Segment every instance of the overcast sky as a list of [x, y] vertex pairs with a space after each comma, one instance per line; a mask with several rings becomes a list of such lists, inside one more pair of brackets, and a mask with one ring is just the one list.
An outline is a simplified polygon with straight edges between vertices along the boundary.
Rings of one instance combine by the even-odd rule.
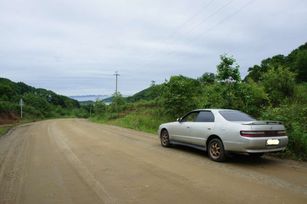
[[240, 66], [240, 70], [242, 77], [246, 76], [248, 67], [259, 63], [263, 59], [278, 54], [287, 54], [291, 51], [307, 41], [307, 1], [302, 0], [162, 0], [0, 0], [0, 76], [16, 81], [22, 81], [33, 86], [49, 89], [64, 95], [111, 94], [115, 91], [115, 79], [113, 75], [116, 70], [120, 72], [119, 83], [119, 91], [125, 95], [129, 95], [148, 87], [153, 79], [159, 84], [171, 76], [180, 74], [196, 78], [206, 72], [216, 72], [216, 66], [219, 62], [219, 56], [224, 53], [234, 56]]

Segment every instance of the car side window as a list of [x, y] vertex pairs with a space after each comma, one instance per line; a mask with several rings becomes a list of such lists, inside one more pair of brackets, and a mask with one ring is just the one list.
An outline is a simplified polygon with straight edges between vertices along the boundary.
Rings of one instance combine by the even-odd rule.
[[194, 112], [190, 113], [182, 118], [181, 122], [195, 122], [199, 112]]
[[214, 116], [212, 112], [210, 111], [203, 111], [199, 112], [199, 113], [196, 119], [196, 122], [214, 122]]

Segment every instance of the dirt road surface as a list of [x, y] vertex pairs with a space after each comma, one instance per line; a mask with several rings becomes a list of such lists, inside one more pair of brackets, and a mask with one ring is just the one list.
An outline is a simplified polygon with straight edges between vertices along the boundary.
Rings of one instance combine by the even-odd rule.
[[245, 156], [236, 157], [223, 164], [210, 161], [204, 152], [182, 147], [165, 148], [161, 147], [157, 136], [122, 128], [92, 123], [85, 120], [75, 119], [60, 119], [43, 121], [21, 126], [0, 138], [0, 203], [53, 204], [87, 203], [91, 204], [102, 203], [228, 203], [307, 203], [307, 167], [306, 163], [290, 161], [284, 161], [267, 157], [259, 160], [251, 160]]

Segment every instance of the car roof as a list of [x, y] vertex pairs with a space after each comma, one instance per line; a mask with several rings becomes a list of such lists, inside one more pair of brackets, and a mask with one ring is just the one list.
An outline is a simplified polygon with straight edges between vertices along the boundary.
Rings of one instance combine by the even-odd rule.
[[214, 109], [196, 109], [192, 111], [226, 111], [224, 110], [229, 111], [237, 111], [233, 109], [216, 109], [212, 108]]

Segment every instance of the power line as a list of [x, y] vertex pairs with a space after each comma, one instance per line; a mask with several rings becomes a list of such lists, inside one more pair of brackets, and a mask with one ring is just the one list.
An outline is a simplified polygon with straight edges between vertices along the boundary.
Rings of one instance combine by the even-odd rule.
[[[187, 33], [186, 31], [185, 34], [189, 34], [193, 32], [192, 31], [196, 30], [199, 26], [203, 24], [213, 17], [219, 13], [228, 6], [235, 1], [233, 0], [231, 0], [225, 3], [225, 4], [218, 8], [212, 13], [206, 16], [202, 21], [197, 24], [196, 24], [189, 29]], [[174, 42], [170, 45], [172, 45], [176, 42], [172, 41]], [[171, 48], [172, 50], [172, 47]]]
[[[211, 31], [217, 27], [218, 26], [224, 23], [228, 20], [232, 18], [232, 17], [236, 15], [242, 10], [252, 3], [254, 1], [252, 0], [249, 1], [241, 6], [241, 7], [236, 10], [223, 18], [212, 26], [208, 28], [205, 32], [198, 35], [192, 39], [194, 41], [206, 35]], [[176, 53], [176, 51], [174, 50], [167, 52], [166, 55], [170, 55]], [[188, 42], [191, 41], [190, 39]], [[226, 5], [222, 6], [225, 7], [225, 6]]]
[[201, 13], [202, 15], [203, 10], [209, 7], [215, 0], [212, 0], [208, 3], [204, 5], [206, 6], [204, 6], [197, 12], [185, 21], [178, 26], [168, 37], [169, 38], [173, 37], [181, 28], [191, 21], [196, 17], [200, 15]]
[[[186, 31], [185, 34], [189, 34], [198, 27], [202, 24], [209, 20], [211, 18], [219, 13], [233, 2], [235, 0], [231, 0], [227, 2], [220, 7], [219, 7], [212, 13], [206, 16], [200, 23], [196, 24], [189, 29], [187, 33]], [[170, 39], [168, 39], [160, 42], [165, 43], [170, 42], [170, 46], [169, 44], [170, 49], [172, 49], [175, 47], [173, 46], [175, 42], [174, 40], [175, 34], [178, 33], [179, 28], [177, 31], [173, 31], [171, 35], [168, 36], [174, 39]], [[188, 22], [194, 18], [199, 15], [200, 12], [199, 12], [195, 14], [183, 23], [178, 27], [181, 28], [182, 27]], [[210, 1], [205, 7], [208, 7], [214, 1]], [[147, 56], [150, 58], [151, 58], [157, 53]], [[150, 62], [143, 64], [143, 66], [150, 64]], [[173, 52], [172, 50], [171, 52]]]
[[[172, 39], [173, 37], [173, 40], [176, 35], [181, 29], [183, 27], [192, 20], [196, 17], [200, 15], [203, 11], [205, 9], [209, 7], [215, 0], [211, 0], [210, 2], [201, 7], [201, 9], [196, 12], [190, 17], [187, 19], [173, 30], [166, 38], [166, 39], [160, 41], [160, 43], [165, 43], [171, 42], [171, 46], [173, 44], [172, 41], [173, 41]], [[151, 58], [152, 57], [157, 53], [152, 53], [154, 54], [149, 54], [147, 57]], [[229, 0], [232, 1], [234, 0]]]
[[212, 13], [208, 15], [200, 22], [196, 24], [184, 34], [188, 34], [195, 30], [195, 28], [199, 27], [202, 24], [206, 22], [211, 18], [218, 14], [219, 13], [228, 6], [235, 1], [233, 0], [231, 0], [225, 3], [225, 4], [218, 8]]

